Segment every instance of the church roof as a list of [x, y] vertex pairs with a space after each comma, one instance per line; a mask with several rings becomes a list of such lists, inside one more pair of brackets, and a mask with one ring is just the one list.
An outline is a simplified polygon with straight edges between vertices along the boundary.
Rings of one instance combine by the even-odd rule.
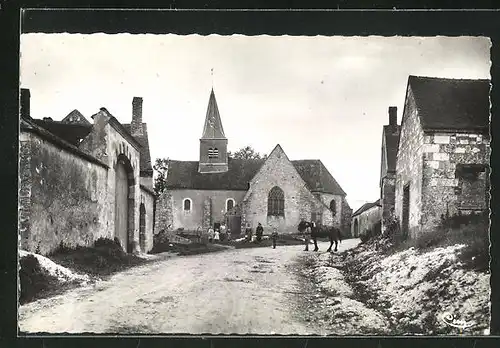
[[384, 151], [386, 151], [387, 171], [392, 172], [396, 171], [396, 164], [399, 142], [399, 138], [401, 126], [399, 125], [385, 125], [384, 127], [385, 147]]
[[37, 119], [32, 119], [32, 122], [43, 128], [47, 130], [54, 135], [75, 146], [79, 144], [81, 139], [85, 138], [91, 131], [92, 127], [91, 125], [87, 125], [66, 123], [61, 121], [57, 121]]
[[[167, 189], [189, 189], [212, 190], [248, 190], [248, 184], [257, 173], [265, 161], [265, 159], [253, 160], [255, 159], [236, 159], [228, 158], [228, 171], [221, 173], [198, 173], [198, 161], [170, 161], [169, 164], [166, 185]], [[298, 161], [291, 161], [294, 166], [310, 190], [341, 195], [345, 195], [345, 193], [320, 160], [302, 160]]]
[[342, 195], [346, 195], [346, 194], [341, 187], [320, 160], [298, 160], [294, 161], [291, 161], [304, 181], [305, 181], [310, 191], [316, 191], [333, 194]]
[[215, 96], [213, 89], [212, 88], [209, 100], [203, 132], [202, 139], [214, 139], [226, 138], [224, 132], [219, 112]]
[[478, 130], [487, 131], [489, 127], [490, 103], [489, 99], [490, 81], [486, 79], [451, 79], [415, 76], [409, 76], [408, 83], [408, 87], [412, 90], [423, 130]]
[[170, 161], [168, 167], [168, 172], [165, 186], [169, 189], [190, 189], [213, 190], [248, 190], [248, 184], [263, 164], [265, 160], [236, 159], [228, 158], [228, 171], [221, 173], [199, 173], [198, 169], [199, 161]]
[[[141, 145], [140, 154], [141, 152], [140, 159], [140, 168], [141, 172], [151, 172], [151, 175], [153, 170], [151, 160], [150, 151], [148, 138], [147, 125], [146, 123], [142, 123], [142, 135], [133, 135], [134, 139]], [[123, 124], [123, 126], [127, 131], [127, 132], [131, 133], [131, 124]]]

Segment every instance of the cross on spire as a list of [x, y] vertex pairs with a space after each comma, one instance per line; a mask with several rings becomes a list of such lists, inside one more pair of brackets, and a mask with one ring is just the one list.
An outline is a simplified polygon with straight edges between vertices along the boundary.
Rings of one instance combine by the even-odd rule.
[[213, 70], [215, 69], [211, 68], [211, 76], [212, 88], [213, 90]]

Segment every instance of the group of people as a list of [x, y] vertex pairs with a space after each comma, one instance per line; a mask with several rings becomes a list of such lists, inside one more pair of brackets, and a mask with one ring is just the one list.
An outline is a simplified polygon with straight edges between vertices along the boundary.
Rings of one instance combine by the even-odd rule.
[[[259, 221], [257, 228], [256, 229], [255, 240], [258, 244], [262, 241], [262, 237], [264, 232], [264, 228]], [[248, 222], [245, 233], [246, 239], [249, 242], [251, 242], [253, 233], [252, 229], [250, 224]], [[273, 228], [273, 231], [271, 235], [273, 249], [277, 248], [276, 247], [276, 243], [278, 238], [278, 233], [277, 228]]]
[[230, 229], [226, 229], [226, 227], [223, 223], [220, 227], [215, 229], [211, 227], [208, 230], [208, 239], [210, 243], [222, 240], [222, 241], [227, 240], [231, 240], [231, 233]]

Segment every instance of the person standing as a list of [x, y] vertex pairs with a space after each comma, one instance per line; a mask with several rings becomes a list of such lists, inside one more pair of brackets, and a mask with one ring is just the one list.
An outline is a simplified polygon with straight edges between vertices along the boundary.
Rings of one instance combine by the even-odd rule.
[[225, 224], [223, 224], [225, 223], [221, 224], [220, 229], [220, 235], [221, 241], [227, 240], [227, 233]]
[[246, 228], [246, 237], [248, 242], [251, 242], [252, 240], [252, 231], [250, 223], [247, 223]]
[[216, 229], [214, 235], [214, 242], [218, 242], [220, 239], [220, 233], [218, 229]]
[[231, 231], [229, 227], [227, 230], [227, 236], [229, 242], [231, 239]]
[[208, 231], [208, 238], [210, 243], [212, 243], [214, 236], [214, 231], [212, 227], [210, 227]]
[[278, 233], [277, 228], [274, 228], [271, 236], [272, 240], [272, 245], [274, 250], [276, 248], [276, 244], [278, 236]]
[[262, 239], [263, 232], [263, 228], [260, 222], [259, 222], [257, 227], [256, 230], [256, 239], [258, 243], [260, 243]]

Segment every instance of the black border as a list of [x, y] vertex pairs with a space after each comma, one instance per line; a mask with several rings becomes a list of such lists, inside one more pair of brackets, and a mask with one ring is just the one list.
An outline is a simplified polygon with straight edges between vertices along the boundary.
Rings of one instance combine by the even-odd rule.
[[[211, 8], [227, 8], [252, 9], [257, 7], [254, 1], [223, 4], [219, 1], [182, 2], [174, 0], [160, 6], [164, 8], [197, 8], [205, 11], [79, 11], [64, 12], [56, 11], [25, 11], [22, 17], [25, 22], [23, 32], [102, 32], [113, 33], [124, 32], [137, 33], [216, 34], [275, 35], [377, 35], [390, 36], [479, 35], [491, 37], [492, 43], [491, 55], [492, 65], [491, 73], [493, 86], [491, 94], [492, 108], [492, 165], [491, 231], [497, 230], [497, 219], [493, 209], [496, 205], [497, 162], [495, 156], [498, 106], [500, 89], [495, 87], [499, 81], [500, 33], [500, 12], [496, 11], [339, 11], [206, 11]], [[18, 88], [19, 71], [18, 60], [20, 12], [20, 7], [133, 8], [157, 8], [161, 4], [144, 1], [119, 6], [103, 1], [68, 2], [64, 1], [21, 1], [17, 3], [7, 0], [0, 1], [1, 62], [0, 125], [1, 201], [2, 231], [0, 267], [2, 289], [1, 304], [0, 347], [29, 346], [43, 347], [92, 346], [107, 346], [111, 345], [136, 347], [173, 345], [178, 346], [218, 347], [223, 346], [257, 346], [313, 347], [339, 345], [366, 347], [384, 347], [394, 345], [427, 345], [433, 343], [440, 347], [474, 347], [495, 346], [494, 337], [397, 338], [393, 337], [353, 338], [342, 338], [300, 337], [295, 338], [263, 337], [245, 337], [217, 338], [217, 336], [182, 338], [133, 337], [107, 338], [96, 336], [89, 338], [66, 337], [62, 338], [17, 338], [17, 288], [17, 210]], [[500, 335], [500, 292], [498, 284], [498, 250], [499, 238], [497, 233], [491, 233], [492, 334]], [[475, 2], [456, 0], [443, 2], [431, 8], [493, 8], [497, 6], [496, 1]], [[399, 7], [399, 2], [395, 1], [381, 5], [343, 0], [337, 0], [333, 8], [387, 8]], [[296, 1], [283, 1], [274, 8], [299, 8]], [[325, 8], [316, 2], [308, 2], [304, 8]], [[416, 3], [412, 8], [430, 8], [431, 6]]]

